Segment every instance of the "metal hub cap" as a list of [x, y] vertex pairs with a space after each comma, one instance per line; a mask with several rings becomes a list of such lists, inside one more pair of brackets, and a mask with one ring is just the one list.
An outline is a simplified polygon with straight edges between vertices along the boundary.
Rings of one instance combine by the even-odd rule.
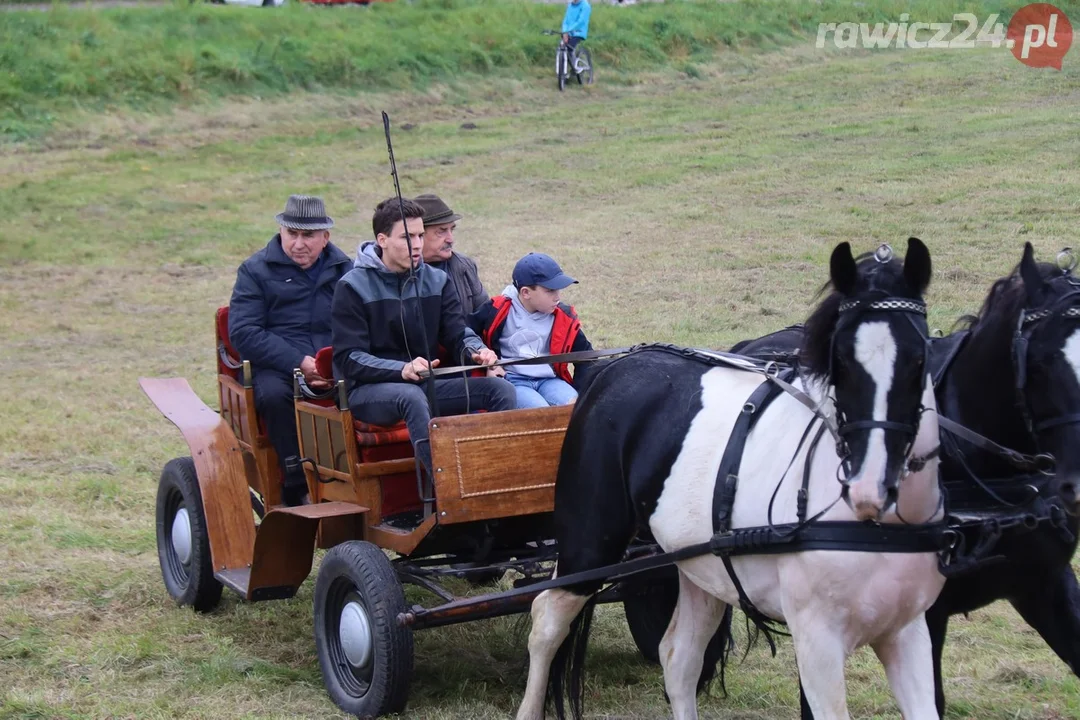
[[171, 531], [171, 539], [174, 551], [182, 564], [187, 566], [190, 562], [192, 553], [192, 535], [189, 514], [185, 507], [181, 507], [176, 511]]
[[353, 667], [360, 668], [369, 664], [372, 656], [372, 636], [369, 618], [364, 607], [359, 602], [349, 602], [342, 608], [339, 630], [339, 637], [342, 648], [347, 660]]

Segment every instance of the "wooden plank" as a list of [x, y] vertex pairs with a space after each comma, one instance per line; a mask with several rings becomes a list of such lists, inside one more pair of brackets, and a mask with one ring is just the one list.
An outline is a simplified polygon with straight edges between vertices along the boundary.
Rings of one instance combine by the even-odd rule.
[[368, 508], [350, 503], [330, 502], [303, 506], [277, 508], [268, 512], [259, 526], [246, 596], [250, 600], [290, 597], [310, 574], [315, 544], [315, 537], [321, 520], [360, 515], [367, 512]]
[[382, 548], [392, 550], [402, 555], [409, 555], [431, 531], [435, 527], [437, 516], [433, 514], [425, 519], [421, 524], [412, 530], [407, 530], [384, 525], [370, 525], [365, 528], [365, 539]]
[[362, 463], [358, 463], [355, 467], [356, 478], [364, 478], [391, 475], [406, 472], [415, 472], [416, 463], [414, 457]]
[[548, 512], [553, 509], [555, 481], [562, 444], [573, 406], [544, 408], [435, 418], [430, 422], [430, 431], [439, 524], [446, 524]]
[[139, 385], [155, 405], [181, 432], [190, 449], [196, 467], [209, 537], [214, 572], [245, 567], [251, 563], [255, 540], [255, 529], [249, 495], [243, 452], [233, 432], [217, 413], [202, 402], [184, 378], [139, 378]]

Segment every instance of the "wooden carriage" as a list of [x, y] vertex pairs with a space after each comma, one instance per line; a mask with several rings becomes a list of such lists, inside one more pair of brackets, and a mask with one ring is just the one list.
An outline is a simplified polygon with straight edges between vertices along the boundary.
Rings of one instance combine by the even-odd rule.
[[[311, 504], [294, 507], [282, 506], [279, 462], [256, 411], [250, 365], [239, 358], [228, 340], [228, 309], [221, 308], [216, 317], [219, 413], [203, 403], [183, 378], [139, 379], [141, 387], [163, 414], [181, 430], [192, 455], [167, 462], [160, 479], [156, 510], [158, 553], [166, 588], [177, 602], [205, 612], [215, 608], [226, 585], [250, 601], [292, 597], [311, 572], [316, 547], [331, 549], [322, 560], [315, 590], [315, 639], [328, 693], [343, 710], [366, 717], [401, 710], [406, 702], [412, 667], [412, 630], [525, 611], [532, 597], [520, 594], [502, 603], [496, 594], [460, 600], [438, 581], [449, 575], [483, 583], [517, 569], [519, 587], [550, 576], [555, 556], [551, 525], [558, 458], [572, 410], [571, 406], [435, 417], [429, 426], [434, 475], [429, 487], [421, 487], [405, 425], [386, 428], [365, 424], [351, 417], [342, 382], [323, 398], [303, 393], [302, 375], [297, 378], [295, 408], [302, 463], [306, 473]], [[630, 627], [646, 655], [653, 657], [659, 640], [650, 611], [636, 613], [643, 621]], [[437, 596], [443, 604], [433, 609], [406, 606], [402, 583], [416, 584]], [[331, 377], [329, 347], [317, 355], [320, 375]], [[389, 660], [379, 652], [396, 656], [395, 672], [375, 672]], [[623, 599], [614, 591], [604, 601]]]

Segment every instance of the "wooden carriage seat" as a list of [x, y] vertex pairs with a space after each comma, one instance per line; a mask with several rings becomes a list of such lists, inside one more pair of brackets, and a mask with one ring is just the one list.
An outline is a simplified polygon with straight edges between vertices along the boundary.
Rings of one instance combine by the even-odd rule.
[[240, 374], [241, 358], [233, 346], [228, 332], [229, 312], [229, 306], [217, 308], [215, 320], [218, 373], [230, 376], [241, 381]]
[[244, 377], [242, 360], [231, 342], [228, 331], [229, 319], [229, 306], [218, 307], [215, 315], [216, 359], [218, 374], [218, 389], [221, 415], [231, 428], [234, 434], [255, 461], [257, 480], [249, 478], [252, 488], [262, 496], [267, 507], [280, 504], [281, 471], [276, 454], [266, 434], [265, 423], [255, 410], [254, 394], [250, 376]]
[[[405, 422], [401, 422], [389, 427], [375, 425], [353, 419], [354, 431], [362, 463], [413, 457], [414, 453]], [[421, 509], [422, 505], [417, 490], [414, 472], [383, 476], [381, 484], [382, 493], [383, 515], [388, 516]], [[315, 355], [317, 373], [324, 378], [333, 378], [332, 348], [324, 347]], [[325, 400], [326, 405], [332, 404], [332, 400]]]

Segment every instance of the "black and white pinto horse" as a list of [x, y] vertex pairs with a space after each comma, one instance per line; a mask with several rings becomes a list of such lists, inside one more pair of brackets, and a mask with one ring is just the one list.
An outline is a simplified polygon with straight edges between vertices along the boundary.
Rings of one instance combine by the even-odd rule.
[[[934, 342], [931, 351], [939, 413], [1007, 448], [1029, 456], [1047, 452], [1057, 460], [1055, 477], [1032, 478], [1019, 472], [1007, 458], [962, 440], [943, 437], [942, 478], [949, 496], [949, 513], [1008, 512], [1010, 503], [1016, 512], [1041, 514], [1044, 519], [1036, 528], [1022, 522], [1005, 529], [991, 551], [995, 561], [948, 579], [941, 594], [926, 616], [933, 649], [937, 712], [944, 714], [941, 658], [950, 615], [970, 612], [1000, 599], [1008, 600], [1061, 658], [1080, 676], [1080, 588], [1070, 563], [1076, 548], [1080, 520], [1077, 516], [1077, 484], [1080, 479], [1080, 281], [1066, 268], [1035, 261], [1031, 244], [1026, 244], [1022, 259], [1012, 273], [994, 283], [977, 317], [968, 320], [968, 327]], [[806, 331], [797, 327], [734, 346], [733, 351], [764, 358], [797, 353]], [[804, 700], [802, 718], [820, 717]], [[1042, 497], [1032, 497], [1032, 485]]]
[[[936, 460], [932, 459], [938, 443], [934, 393], [927, 378], [925, 320], [921, 297], [931, 277], [931, 257], [922, 242], [912, 238], [905, 259], [855, 261], [846, 242], [834, 249], [829, 270], [834, 292], [821, 302], [806, 325], [813, 358], [796, 384], [839, 422], [846, 458], [830, 440], [817, 445], [801, 442], [818, 418], [790, 394], [783, 393], [764, 409], [746, 440], [731, 517], [734, 529], [795, 522], [805, 468], [810, 514], [825, 520], [927, 523], [943, 516]], [[609, 363], [579, 398], [565, 437], [556, 485], [554, 514], [559, 552], [557, 575], [566, 576], [619, 562], [635, 535], [651, 536], [667, 552], [708, 541], [714, 534], [714, 492], [725, 446], [748, 399], [763, 381], [763, 374], [737, 370], [659, 349], [645, 349]], [[757, 611], [788, 624], [794, 640], [800, 676], [811, 707], [818, 718], [847, 718], [844, 660], [859, 646], [871, 645], [882, 662], [900, 708], [907, 719], [935, 716], [930, 644], [923, 615], [944, 584], [936, 553], [817, 551], [731, 557], [734, 580], [721, 558], [710, 555], [679, 561], [679, 602], [659, 648], [667, 693], [675, 719], [697, 718], [696, 692], [711, 674], [703, 665], [703, 653], [729, 605], [740, 601], [739, 584]], [[561, 719], [565, 684], [569, 679], [572, 710], [580, 718], [584, 653], [600, 581], [544, 591], [533, 601], [528, 684], [517, 720], [542, 718], [549, 695]]]

